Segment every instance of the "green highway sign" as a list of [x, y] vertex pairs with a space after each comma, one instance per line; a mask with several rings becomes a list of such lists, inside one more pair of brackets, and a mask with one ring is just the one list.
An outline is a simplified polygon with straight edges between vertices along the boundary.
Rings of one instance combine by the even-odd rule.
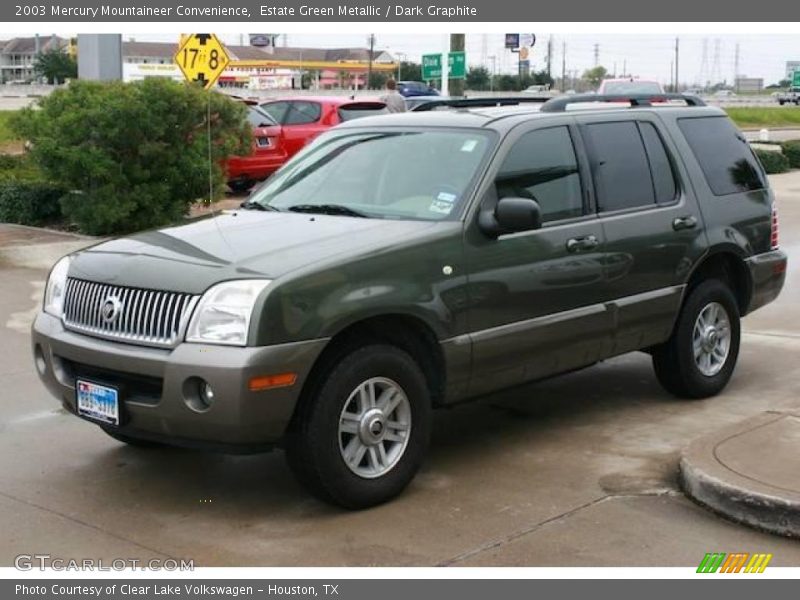
[[800, 87], [800, 69], [793, 71], [793, 75], [792, 86], [795, 87]]
[[[424, 54], [422, 57], [422, 79], [426, 81], [438, 79], [442, 79], [442, 54]], [[466, 77], [466, 61], [465, 52], [461, 51], [457, 51], [448, 53], [448, 79], [462, 79]]]
[[436, 79], [440, 79], [442, 74], [442, 62], [441, 64], [442, 54], [424, 54], [422, 57], [422, 79], [426, 81]]
[[462, 79], [466, 77], [466, 59], [464, 51], [457, 51], [448, 53], [448, 61], [449, 79]]

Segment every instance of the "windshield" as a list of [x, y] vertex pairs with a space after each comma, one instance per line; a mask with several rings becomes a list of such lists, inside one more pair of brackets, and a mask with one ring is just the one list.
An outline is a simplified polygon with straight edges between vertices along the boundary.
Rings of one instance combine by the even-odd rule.
[[275, 174], [251, 197], [251, 201], [280, 210], [295, 210], [323, 212], [381, 218], [441, 220], [457, 216], [492, 142], [490, 135], [485, 131], [443, 130], [421, 131], [363, 131], [331, 132], [320, 137]]
[[656, 94], [663, 93], [660, 85], [656, 82], [626, 81], [620, 82], [604, 82], [603, 93], [608, 94]]

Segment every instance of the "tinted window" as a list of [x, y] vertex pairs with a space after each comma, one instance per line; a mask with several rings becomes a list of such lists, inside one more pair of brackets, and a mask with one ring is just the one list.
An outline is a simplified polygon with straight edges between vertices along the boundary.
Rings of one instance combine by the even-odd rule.
[[292, 103], [284, 123], [288, 125], [294, 125], [314, 123], [320, 119], [321, 115], [321, 108], [320, 103], [303, 101], [297, 101]]
[[593, 156], [592, 167], [599, 210], [604, 211], [612, 211], [655, 204], [655, 198], [652, 180], [642, 138], [636, 123], [632, 121], [592, 124], [585, 127]]
[[718, 196], [761, 189], [765, 187], [760, 168], [749, 145], [727, 117], [679, 118], [678, 123], [704, 173], [707, 182], [713, 193]]
[[276, 124], [273, 118], [267, 113], [258, 107], [252, 106], [248, 106], [248, 120], [251, 126], [255, 128], [258, 127], [264, 127], [271, 126]]
[[277, 123], [283, 123], [283, 121], [290, 103], [287, 101], [278, 101], [261, 105], [260, 108], [267, 112]]
[[662, 139], [654, 125], [647, 122], [639, 122], [639, 127], [645, 146], [653, 179], [653, 185], [657, 203], [664, 203], [673, 201], [677, 194], [674, 172]]
[[498, 197], [516, 196], [535, 199], [540, 205], [543, 222], [575, 217], [583, 215], [583, 197], [577, 161], [571, 137], [567, 127], [557, 127], [529, 132], [517, 141], [505, 159], [496, 178]]

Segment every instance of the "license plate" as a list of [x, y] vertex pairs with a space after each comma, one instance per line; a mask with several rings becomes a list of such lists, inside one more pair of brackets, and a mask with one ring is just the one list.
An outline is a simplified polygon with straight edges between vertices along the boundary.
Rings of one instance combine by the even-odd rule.
[[119, 422], [119, 402], [117, 389], [78, 379], [76, 383], [77, 403], [78, 414], [96, 421], [117, 426]]

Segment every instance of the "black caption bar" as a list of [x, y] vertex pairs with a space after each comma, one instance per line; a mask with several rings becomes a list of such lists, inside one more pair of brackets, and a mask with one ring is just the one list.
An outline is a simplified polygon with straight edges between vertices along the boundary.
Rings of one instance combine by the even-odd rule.
[[61, 580], [49, 579], [3, 580], [0, 584], [0, 598], [20, 600], [182, 600], [263, 600], [290, 598], [294, 600], [406, 600], [410, 598], [456, 598], [460, 600], [478, 600], [550, 598], [597, 598], [665, 600], [692, 596], [692, 592], [704, 591], [716, 595], [725, 595], [726, 600], [750, 600], [754, 597], [787, 598], [796, 595], [795, 583], [791, 580], [763, 579], [703, 575], [687, 580], [517, 580], [513, 579], [491, 580], [381, 580], [315, 579], [302, 581], [294, 580], [234, 580], [148, 579], [132, 580], [94, 579], [80, 580], [69, 578]]
[[570, 2], [503, 0], [435, 0], [431, 2], [350, 0], [345, 2], [289, 0], [277, 1], [251, 0], [121, 0], [101, 2], [89, 0], [42, 0], [26, 2], [0, 2], [0, 20], [7, 22], [227, 22], [374, 22], [381, 21], [404, 22], [439, 21], [462, 22], [536, 22], [553, 21], [610, 22], [658, 21], [673, 22], [783, 22], [799, 20], [800, 4], [777, 0], [731, 0], [721, 3], [717, 0], [671, 0], [667, 2], [642, 2], [638, 0], [574, 0]]

